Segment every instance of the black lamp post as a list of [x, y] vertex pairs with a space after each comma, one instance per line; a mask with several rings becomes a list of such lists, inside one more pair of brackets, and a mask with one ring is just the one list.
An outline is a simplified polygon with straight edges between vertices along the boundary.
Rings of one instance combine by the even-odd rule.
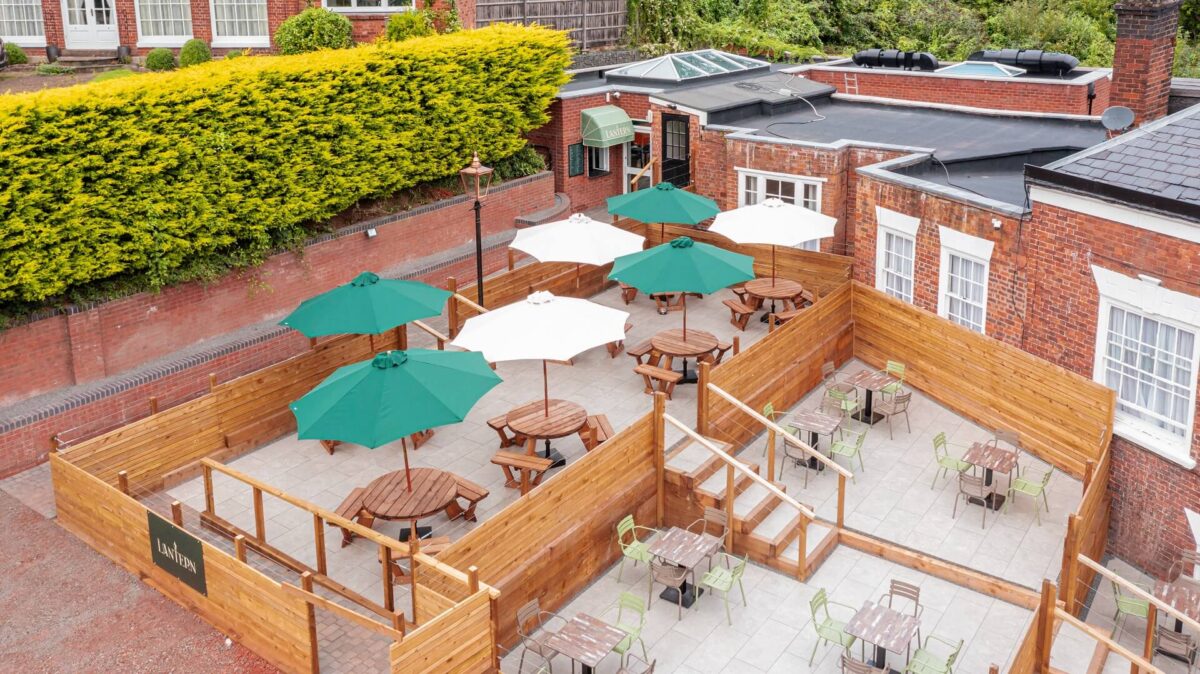
[[468, 196], [474, 193], [475, 236], [476, 252], [477, 292], [479, 306], [484, 306], [484, 285], [481, 215], [482, 201], [486, 196], [490, 186], [493, 174], [493, 169], [482, 165], [477, 152], [475, 152], [470, 165], [460, 171], [460, 178], [464, 191]]

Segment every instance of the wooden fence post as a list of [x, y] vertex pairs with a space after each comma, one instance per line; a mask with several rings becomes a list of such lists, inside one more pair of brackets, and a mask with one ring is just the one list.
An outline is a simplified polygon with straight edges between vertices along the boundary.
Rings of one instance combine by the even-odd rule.
[[507, 268], [511, 273], [515, 268], [515, 250], [510, 247], [507, 252]]
[[656, 479], [656, 527], [664, 527], [665, 517], [665, 421], [663, 417], [665, 413], [665, 394], [661, 392], [655, 392], [653, 399], [653, 407], [652, 418], [654, 439], [652, 445], [653, 457]]
[[206, 464], [202, 464], [202, 472], [205, 495], [205, 512], [211, 515], [215, 513], [215, 502], [213, 493], [212, 470], [210, 466]]
[[447, 288], [452, 294], [447, 303], [448, 315], [448, 334], [451, 339], [457, 336], [458, 328], [458, 301], [456, 296], [458, 287], [457, 280], [452, 276], [447, 278], [446, 284]]
[[183, 527], [183, 521], [182, 506], [180, 502], [176, 500], [171, 503], [172, 521], [178, 526]]
[[732, 464], [726, 463], [726, 486], [724, 498], [725, 500], [727, 523], [726, 532], [726, 549], [730, 554], [734, 554], [734, 531], [736, 524], [734, 513], [734, 506], [736, 498], [735, 481], [735, 470]]
[[[382, 568], [381, 573], [383, 586], [384, 606], [388, 611], [395, 611], [393, 585], [394, 581], [392, 571], [392, 560], [391, 550], [387, 545], [380, 544], [379, 549], [379, 554], [382, 564]], [[413, 619], [415, 623], [415, 614]]]
[[768, 473], [767, 478], [774, 481], [775, 471], [775, 463], [776, 455], [775, 451], [776, 439], [776, 433], [773, 428], [768, 428], [767, 437], [767, 447]]
[[148, 398], [148, 403], [151, 416], [155, 414], [159, 411], [158, 399], [155, 395]]
[[398, 350], [408, 350], [408, 335], [407, 324], [403, 324], [395, 328], [397, 345]]
[[478, 566], [472, 565], [467, 568], [467, 586], [468, 590], [472, 595], [478, 592], [480, 587], [478, 576]]
[[410, 553], [410, 588], [412, 615], [412, 620], [414, 624], [418, 624], [418, 601], [417, 597], [418, 591], [418, 562], [416, 556], [420, 549], [420, 543], [417, 534], [416, 520], [412, 520], [411, 524], [410, 535], [408, 542]]
[[797, 579], [803, 582], [805, 575], [806, 565], [807, 561], [806, 557], [807, 547], [807, 528], [810, 521], [807, 516], [801, 514], [801, 521], [798, 531], [797, 544], [798, 542], [797, 562], [798, 566], [797, 571]]
[[319, 514], [313, 513], [314, 537], [317, 567], [318, 574], [327, 575], [327, 566], [324, 529], [323, 530], [324, 522]]
[[[1147, 662], [1152, 662], [1155, 649], [1155, 638], [1157, 618], [1157, 608], [1151, 605], [1146, 622], [1146, 632], [1144, 642], [1144, 647], [1143, 656]], [[1131, 663], [1131, 674], [1138, 674], [1140, 669], [1137, 665]]]
[[1083, 494], [1086, 494], [1095, 476], [1096, 462], [1093, 460], [1089, 459], [1085, 461], [1084, 472], [1082, 483]]
[[1060, 586], [1059, 593], [1065, 604], [1065, 610], [1073, 615], [1077, 615], [1074, 599], [1077, 592], [1077, 573], [1079, 546], [1079, 523], [1077, 515], [1073, 513], [1068, 516], [1067, 527], [1064, 541], [1063, 558], [1060, 576]]
[[[319, 673], [319, 643], [317, 635], [317, 631], [315, 607], [311, 602], [305, 601], [308, 630], [308, 635], [310, 642], [310, 652], [312, 671], [315, 674]], [[301, 586], [303, 590], [309, 593], [314, 593], [313, 581], [311, 572], [306, 571], [301, 574]]]
[[128, 476], [126, 471], [122, 470], [117, 473], [118, 482], [118, 486], [121, 492], [126, 495], [129, 495], [129, 489]]
[[257, 487], [253, 487], [253, 501], [255, 528], [255, 536], [259, 542], [265, 542], [265, 518], [263, 504], [263, 497], [262, 490]]
[[217, 375], [214, 373], [209, 373], [208, 379], [210, 394], [216, 388], [217, 384]]
[[244, 563], [246, 562], [246, 556], [245, 535], [239, 534], [234, 537], [235, 555], [238, 560]]
[[696, 425], [698, 433], [705, 436], [711, 435], [708, 428], [709, 412], [709, 397], [707, 387], [710, 377], [711, 364], [707, 361], [698, 363], [697, 372], [697, 396]]
[[732, 339], [732, 354], [735, 356], [740, 353], [740, 337], [736, 334]]
[[846, 478], [844, 474], [839, 473], [838, 480], [837, 520], [837, 525], [840, 529], [844, 528], [845, 503], [846, 485]]
[[1055, 586], [1047, 579], [1043, 579], [1041, 603], [1038, 612], [1037, 650], [1035, 664], [1035, 673], [1040, 674], [1050, 674], [1050, 658], [1053, 642], [1053, 629], [1055, 621], [1055, 611], [1057, 603]]

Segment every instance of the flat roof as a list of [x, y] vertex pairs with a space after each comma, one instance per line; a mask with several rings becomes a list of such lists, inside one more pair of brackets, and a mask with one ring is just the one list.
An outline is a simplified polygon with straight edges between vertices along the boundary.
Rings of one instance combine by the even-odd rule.
[[[884, 74], [918, 74], [931, 76], [966, 78], [992, 79], [992, 77], [966, 73], [940, 72], [936, 71], [908, 70], [901, 68], [859, 66], [849, 59], [842, 61], [837, 61], [820, 64], [816, 67], [843, 69], [849, 69]], [[1085, 79], [1098, 73], [1107, 74], [1109, 69], [1100, 69], [1081, 67], [1077, 67], [1061, 75], [1053, 73], [1024, 72], [1013, 77], [1001, 78], [1008, 79], [1033, 80], [1055, 82], [1072, 82]], [[939, 63], [939, 69], [954, 65], [958, 65], [965, 62], [948, 61]]]

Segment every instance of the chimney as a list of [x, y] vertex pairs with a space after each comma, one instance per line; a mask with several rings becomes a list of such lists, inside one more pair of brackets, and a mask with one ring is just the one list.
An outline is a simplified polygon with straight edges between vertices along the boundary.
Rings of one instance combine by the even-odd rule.
[[1162, 117], [1167, 112], [1176, 37], [1181, 0], [1122, 0], [1115, 5], [1117, 20], [1117, 33], [1110, 100], [1111, 105], [1128, 107], [1135, 112], [1135, 123], [1140, 125]]

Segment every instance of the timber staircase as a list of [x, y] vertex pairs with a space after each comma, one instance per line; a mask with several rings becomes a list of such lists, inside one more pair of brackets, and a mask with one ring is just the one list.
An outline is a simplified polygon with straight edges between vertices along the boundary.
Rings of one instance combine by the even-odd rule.
[[[801, 578], [807, 578], [836, 544], [835, 528], [831, 524], [817, 520], [808, 523], [805, 539], [806, 557], [805, 569], [801, 569], [799, 560], [800, 530], [803, 516], [764, 486], [739, 471], [735, 473], [733, 510], [734, 548], [740, 554], [748, 554], [752, 560]], [[675, 488], [676, 493], [685, 492], [700, 513], [705, 506], [726, 510], [727, 475], [722, 459], [697, 442], [686, 437], [668, 451], [665, 462], [665, 482]], [[713, 444], [733, 455], [733, 446], [710, 438]], [[761, 469], [758, 463], [737, 456], [760, 476]], [[786, 491], [785, 485], [771, 482], [782, 491]]]

